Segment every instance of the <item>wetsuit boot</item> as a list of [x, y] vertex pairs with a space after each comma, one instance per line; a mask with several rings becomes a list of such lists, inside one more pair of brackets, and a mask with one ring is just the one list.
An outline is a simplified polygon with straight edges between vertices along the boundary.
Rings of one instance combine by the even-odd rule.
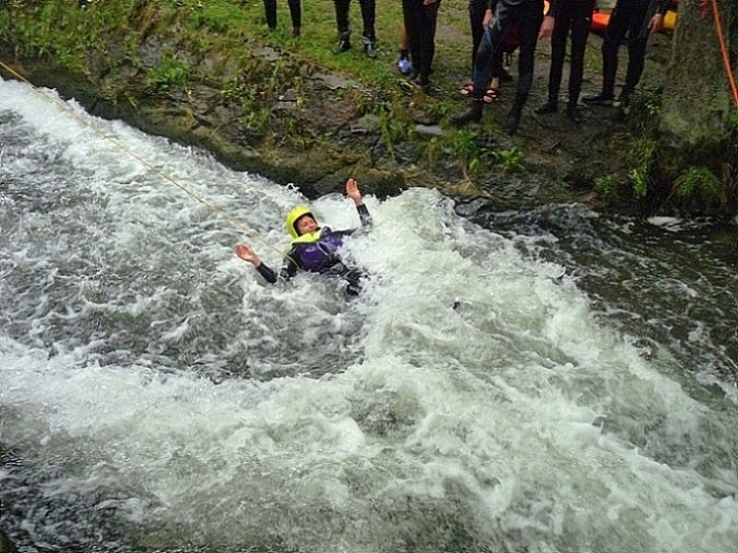
[[572, 122], [576, 124], [580, 124], [582, 122], [582, 118], [577, 108], [577, 102], [571, 102], [567, 104], [566, 113], [566, 117]]
[[518, 129], [521, 116], [522, 108], [521, 106], [516, 106], [514, 105], [511, 109], [506, 119], [504, 124], [504, 128], [505, 132], [509, 135], [514, 135]]
[[539, 114], [549, 114], [556, 113], [558, 108], [556, 100], [551, 100], [549, 99], [546, 103], [540, 106], [534, 110], [534, 113]]
[[333, 50], [333, 54], [339, 54], [348, 50], [351, 48], [350, 37], [350, 31], [345, 31], [340, 33], [339, 34], [339, 40], [337, 46]]
[[372, 59], [377, 58], [378, 54], [376, 47], [376, 43], [374, 39], [369, 38], [363, 35], [362, 42], [364, 47], [364, 51], [367, 56]]
[[454, 125], [461, 126], [465, 125], [470, 122], [477, 122], [481, 120], [483, 112], [483, 106], [484, 104], [481, 98], [474, 98], [469, 109], [464, 112], [452, 115], [451, 117], [451, 121]]

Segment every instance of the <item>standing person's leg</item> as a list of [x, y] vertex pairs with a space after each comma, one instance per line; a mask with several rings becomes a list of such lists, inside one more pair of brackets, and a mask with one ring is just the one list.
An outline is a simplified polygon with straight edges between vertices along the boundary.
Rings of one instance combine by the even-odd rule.
[[411, 69], [411, 64], [409, 59], [410, 51], [408, 35], [404, 21], [404, 13], [403, 16], [403, 21], [400, 26], [399, 44], [400, 56], [398, 62], [398, 69], [402, 75], [406, 75], [410, 73]]
[[270, 30], [275, 30], [277, 25], [277, 0], [263, 0], [264, 5], [267, 24]]
[[369, 58], [377, 58], [375, 24], [376, 10], [376, 0], [359, 0], [363, 24], [363, 29], [362, 38], [365, 52]]
[[534, 113], [541, 114], [555, 113], [558, 108], [558, 100], [566, 51], [566, 43], [572, 23], [572, 16], [576, 6], [577, 0], [564, 0], [556, 17], [553, 31], [551, 37], [551, 53], [548, 86], [548, 98], [546, 103], [536, 109]]
[[[473, 71], [476, 54], [484, 34], [484, 20], [487, 8], [487, 0], [470, 0], [469, 5], [469, 14], [470, 28], [472, 37], [471, 64], [470, 66], [473, 79]], [[500, 49], [495, 55], [491, 73], [492, 77], [489, 87], [485, 95], [486, 101], [491, 102], [497, 99], [499, 93], [500, 77], [502, 70], [502, 50]], [[462, 87], [461, 94], [468, 96], [473, 92], [473, 82], [470, 81]]]
[[301, 0], [288, 0], [288, 4], [290, 12], [293, 28], [293, 36], [298, 37], [301, 31]]
[[482, 118], [483, 106], [483, 99], [486, 87], [490, 79], [495, 61], [495, 54], [501, 51], [502, 42], [512, 22], [510, 8], [501, 1], [497, 6], [493, 21], [487, 28], [484, 33], [475, 57], [473, 68], [473, 81], [472, 104], [467, 111], [451, 116], [452, 122], [457, 125], [463, 125], [472, 121], [478, 121]]
[[438, 0], [433, 4], [425, 6], [426, 18], [428, 22], [428, 44], [429, 66], [430, 72], [432, 72], [432, 67], [435, 54], [435, 39], [437, 27], [437, 22], [438, 12], [440, 8], [441, 0]]
[[634, 91], [642, 75], [645, 65], [646, 48], [649, 35], [648, 23], [652, 15], [647, 5], [638, 5], [633, 7], [633, 14], [628, 31], [628, 61], [624, 86], [619, 97], [620, 101], [627, 104], [631, 95]]
[[351, 48], [350, 39], [350, 31], [349, 14], [350, 0], [334, 0], [335, 11], [336, 15], [336, 21], [338, 33], [338, 43], [333, 52], [336, 54], [343, 52]]
[[435, 35], [438, 11], [440, 4], [440, 0], [433, 4], [425, 5], [418, 3], [417, 14], [419, 52], [420, 60], [418, 68], [418, 76], [413, 82], [420, 86], [428, 86], [435, 49]]
[[567, 107], [567, 118], [576, 123], [582, 122], [577, 107], [581, 90], [584, 66], [584, 55], [590, 30], [592, 13], [594, 6], [594, 0], [588, 0], [575, 4], [572, 15], [570, 67], [569, 80], [569, 97]]
[[509, 113], [504, 126], [506, 132], [511, 135], [517, 131], [523, 107], [527, 100], [533, 83], [535, 59], [535, 51], [539, 33], [543, 19], [543, 0], [539, 2], [530, 2], [521, 6], [515, 15], [515, 20], [518, 26], [520, 35], [520, 48], [518, 60], [518, 80], [514, 102]]
[[419, 27], [418, 12], [422, 4], [419, 4], [417, 0], [402, 0], [403, 17], [410, 55], [411, 63], [411, 69], [409, 73], [409, 79], [413, 80], [418, 77], [420, 70], [421, 56], [419, 35]]
[[473, 69], [475, 61], [476, 54], [482, 39], [485, 30], [483, 24], [487, 6], [486, 0], [470, 0], [469, 7], [469, 15], [470, 27], [472, 38], [471, 63], [470, 67]]
[[619, 0], [611, 15], [602, 45], [602, 64], [603, 79], [601, 93], [597, 95], [583, 98], [586, 103], [594, 105], [612, 105], [614, 98], [614, 91], [618, 62], [618, 50], [627, 32], [630, 23], [633, 3], [626, 0]]

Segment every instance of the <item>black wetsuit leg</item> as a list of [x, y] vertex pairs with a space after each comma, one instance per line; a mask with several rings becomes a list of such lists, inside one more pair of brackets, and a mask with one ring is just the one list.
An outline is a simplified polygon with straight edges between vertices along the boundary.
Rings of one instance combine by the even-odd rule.
[[[603, 75], [602, 96], [609, 98], [614, 98], [614, 93], [618, 62], [618, 51], [626, 36], [634, 29], [640, 29], [648, 5], [641, 0], [618, 0], [616, 5], [611, 15], [602, 45]], [[639, 64], [633, 66], [634, 73]], [[629, 65], [636, 60], [629, 59]], [[645, 54], [645, 42], [643, 48]], [[629, 40], [634, 37], [629, 36]], [[641, 62], [641, 71], [643, 67]]]
[[471, 66], [473, 68], [475, 61], [477, 51], [481, 42], [484, 31], [483, 22], [487, 7], [487, 0], [470, 0], [469, 7], [469, 16], [472, 39]]
[[649, 36], [648, 24], [650, 19], [649, 14], [649, 4], [645, 2], [635, 2], [633, 6], [633, 14], [628, 31], [628, 61], [624, 86], [621, 92], [620, 97], [624, 99], [629, 97], [634, 91], [644, 71], [647, 44]]
[[571, 27], [571, 46], [570, 63], [569, 86], [569, 105], [573, 106], [577, 105], [581, 91], [584, 67], [584, 59], [587, 41], [590, 32], [591, 20], [594, 7], [594, 0], [590, 0], [580, 1], [574, 0]]
[[533, 84], [535, 57], [535, 52], [538, 36], [543, 19], [543, 0], [533, 0], [523, 4], [513, 17], [517, 24], [520, 38], [520, 49], [518, 61], [518, 75], [519, 75], [513, 109], [522, 107], [526, 102]]
[[376, 0], [359, 0], [363, 24], [363, 31], [362, 36], [367, 39], [373, 44], [376, 40], [375, 26], [376, 10]]
[[350, 25], [349, 16], [350, 0], [334, 0], [334, 5], [335, 7], [337, 28], [339, 35], [342, 39], [347, 39], [350, 34]]
[[277, 25], [277, 0], [263, 0], [264, 5], [267, 24], [270, 29], [275, 29]]
[[301, 27], [301, 0], [288, 0], [288, 4], [290, 12], [293, 28], [298, 29]]
[[590, 29], [592, 13], [594, 6], [594, 0], [563, 0], [556, 18], [553, 32], [551, 38], [551, 63], [549, 75], [549, 93], [548, 100], [549, 104], [556, 105], [558, 100], [566, 51], [567, 38], [571, 36], [570, 70], [569, 77], [569, 105], [576, 105], [581, 91], [586, 44]]
[[566, 46], [567, 38], [571, 29], [574, 6], [577, 0], [564, 0], [556, 17], [553, 31], [551, 37], [551, 52], [549, 76], [548, 89], [548, 103], [553, 106], [557, 106], [560, 89], [566, 52]]
[[435, 51], [435, 36], [438, 10], [440, 5], [440, 0], [434, 4], [426, 6], [419, 0], [403, 0], [402, 4], [406, 28], [410, 41], [410, 49], [413, 66], [420, 76], [427, 80], [430, 74]]

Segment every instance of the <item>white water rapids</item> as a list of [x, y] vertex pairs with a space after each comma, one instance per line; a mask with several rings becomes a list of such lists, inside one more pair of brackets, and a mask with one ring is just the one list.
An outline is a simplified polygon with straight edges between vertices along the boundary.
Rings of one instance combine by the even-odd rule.
[[[365, 198], [375, 227], [350, 239], [345, 252], [369, 274], [362, 296], [346, 302], [333, 283], [301, 275], [289, 286], [270, 286], [232, 251], [238, 241], [250, 242], [270, 266], [280, 266], [280, 253], [248, 237], [38, 93], [21, 84], [0, 80], [0, 452], [0, 497], [7, 508], [0, 522], [24, 551], [122, 551], [479, 552], [738, 552], [737, 400], [726, 382], [721, 393], [700, 387], [665, 346], [654, 357], [621, 330], [605, 323], [565, 268], [534, 254], [547, 243], [531, 240], [523, 252], [517, 241], [459, 218], [451, 201], [432, 190], [412, 189], [390, 199]], [[258, 177], [229, 170], [201, 152], [146, 135], [119, 122], [95, 119], [70, 102], [80, 116], [284, 251], [288, 246], [282, 220], [289, 208], [307, 201], [296, 191]], [[359, 226], [357, 213], [337, 182], [337, 193], [310, 203], [320, 220], [338, 229]]]

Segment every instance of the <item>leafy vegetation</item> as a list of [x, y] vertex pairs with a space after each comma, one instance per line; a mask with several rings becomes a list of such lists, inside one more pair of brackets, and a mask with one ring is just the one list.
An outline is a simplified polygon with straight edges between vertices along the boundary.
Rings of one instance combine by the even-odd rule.
[[652, 182], [652, 173], [659, 149], [659, 145], [657, 141], [647, 137], [637, 138], [631, 142], [628, 149], [628, 153], [632, 161], [632, 166], [628, 174], [632, 186], [633, 196], [636, 198], [644, 198], [646, 195]]
[[619, 190], [620, 184], [615, 175], [610, 174], [598, 177], [594, 180], [594, 189], [597, 193], [604, 201], [610, 202], [617, 201], [619, 194]]
[[168, 89], [171, 85], [184, 85], [190, 73], [190, 68], [187, 62], [179, 59], [172, 55], [164, 55], [159, 66], [155, 67], [150, 70], [148, 78], [149, 86], [155, 90], [159, 91]]
[[699, 196], [707, 202], [714, 202], [720, 205], [726, 205], [728, 200], [727, 193], [719, 179], [708, 169], [704, 167], [690, 167], [675, 180], [673, 188], [674, 195], [682, 199], [687, 199]]
[[479, 133], [465, 129], [460, 129], [459, 131], [451, 135], [450, 142], [464, 176], [468, 180], [470, 180], [470, 174], [479, 168], [485, 154], [485, 152], [480, 145]]
[[496, 163], [503, 171], [513, 173], [525, 172], [525, 155], [523, 151], [516, 147], [509, 149], [493, 151], [492, 156]]

